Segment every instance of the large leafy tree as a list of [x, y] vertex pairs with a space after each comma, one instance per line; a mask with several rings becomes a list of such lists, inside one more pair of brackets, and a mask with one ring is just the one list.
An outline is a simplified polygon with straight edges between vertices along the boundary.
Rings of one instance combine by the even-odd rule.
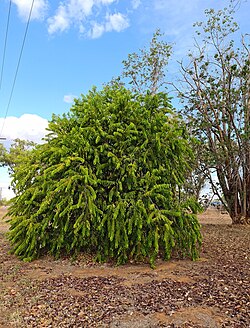
[[197, 246], [201, 243], [200, 227], [196, 217], [198, 207], [196, 203], [189, 199], [184, 202], [180, 201], [178, 191], [183, 184], [186, 171], [190, 169], [189, 162], [192, 157], [188, 136], [184, 126], [173, 114], [168, 100], [165, 94], [143, 95], [134, 94], [124, 88], [112, 85], [107, 86], [100, 92], [94, 89], [81, 99], [77, 100], [67, 115], [54, 116], [49, 125], [50, 132], [44, 144], [36, 147], [22, 164], [14, 167], [13, 180], [17, 194], [10, 209], [11, 221], [9, 237], [15, 254], [26, 260], [31, 260], [46, 252], [58, 256], [65, 252], [71, 254], [80, 251], [94, 252], [99, 260], [114, 259], [119, 263], [125, 263], [129, 258], [148, 259], [152, 266], [158, 254], [168, 260], [174, 248], [180, 255], [194, 258], [198, 256]]
[[[200, 139], [200, 143], [203, 147], [202, 154], [202, 171], [211, 183], [213, 190], [225, 205], [234, 223], [249, 223], [250, 215], [250, 96], [250, 53], [245, 36], [235, 45], [234, 36], [238, 34], [239, 27], [234, 20], [235, 2], [231, 1], [230, 6], [223, 10], [216, 11], [212, 9], [205, 12], [208, 20], [196, 24], [197, 29], [196, 50], [189, 54], [190, 64], [181, 66], [183, 78], [183, 89], [179, 89], [181, 97], [186, 101], [185, 113], [194, 134]], [[216, 174], [218, 183], [214, 180]]]

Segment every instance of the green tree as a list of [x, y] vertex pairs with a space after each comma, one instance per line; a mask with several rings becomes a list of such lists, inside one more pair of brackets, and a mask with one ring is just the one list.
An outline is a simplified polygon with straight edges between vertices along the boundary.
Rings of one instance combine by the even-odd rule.
[[6, 157], [7, 150], [6, 149], [2, 143], [0, 143], [0, 165], [1, 167], [5, 165]]
[[17, 195], [10, 209], [11, 221], [9, 237], [15, 254], [26, 260], [32, 260], [45, 251], [57, 256], [65, 252], [69, 254], [85, 251], [95, 252], [98, 260], [114, 259], [119, 263], [123, 263], [130, 259], [148, 259], [152, 266], [158, 254], [166, 259], [170, 258], [173, 248], [182, 256], [189, 256], [195, 259], [198, 255], [197, 247], [201, 242], [200, 227], [196, 217], [198, 207], [197, 203], [189, 199], [181, 203], [177, 191], [182, 186], [192, 153], [185, 128], [179, 119], [174, 116], [166, 95], [160, 93], [155, 95], [135, 95], [124, 88], [112, 85], [107, 86], [100, 92], [94, 89], [81, 99], [76, 101], [67, 115], [53, 117], [49, 125], [49, 133], [45, 144], [37, 146], [23, 162], [14, 168], [13, 179]]
[[[19, 165], [26, 161], [26, 157], [29, 157], [31, 149], [35, 147], [36, 143], [32, 141], [24, 140], [18, 138], [14, 140], [9, 149], [6, 149], [1, 143], [0, 146], [0, 166], [3, 166], [8, 167], [8, 170], [11, 175], [14, 171], [14, 168]], [[12, 186], [14, 191], [15, 191], [15, 187], [13, 182]]]
[[9, 149], [6, 149], [1, 143], [0, 146], [0, 162], [2, 166], [7, 166], [9, 170], [10, 173], [13, 172], [14, 167], [22, 163], [24, 157], [29, 156], [29, 152], [36, 144], [35, 142], [27, 140], [23, 140], [18, 138], [14, 140]]
[[[250, 99], [250, 54], [249, 47], [246, 42], [246, 37], [243, 36], [240, 45], [235, 45], [234, 35], [237, 41], [239, 27], [234, 20], [235, 2], [231, 1], [230, 6], [217, 12], [212, 9], [204, 11], [208, 21], [196, 24], [197, 30], [196, 50], [188, 55], [191, 62], [187, 65], [181, 64], [183, 88], [178, 89], [181, 97], [186, 103], [185, 113], [194, 135], [198, 137], [203, 145], [203, 172], [210, 182], [213, 190], [224, 204], [232, 219], [233, 223], [249, 223], [250, 215]], [[217, 175], [218, 184], [215, 183], [214, 174]], [[203, 37], [201, 41], [197, 41], [199, 37]]]

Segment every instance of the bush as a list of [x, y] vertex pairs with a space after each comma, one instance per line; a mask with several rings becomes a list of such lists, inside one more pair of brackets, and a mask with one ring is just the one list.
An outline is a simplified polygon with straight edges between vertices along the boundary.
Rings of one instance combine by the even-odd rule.
[[147, 259], [153, 265], [158, 254], [166, 259], [170, 258], [173, 248], [183, 256], [189, 256], [194, 259], [198, 256], [197, 246], [201, 243], [200, 227], [196, 217], [198, 207], [197, 203], [191, 200], [181, 203], [178, 197], [186, 172], [190, 169], [188, 164], [192, 155], [187, 134], [179, 119], [174, 115], [166, 95], [162, 94], [141, 96], [133, 94], [124, 88], [115, 86], [107, 87], [99, 92], [94, 89], [81, 99], [76, 101], [67, 115], [53, 117], [49, 125], [50, 134], [46, 138], [46, 144], [37, 146], [23, 162], [15, 168], [13, 175], [13, 184], [17, 194], [10, 209], [11, 225], [9, 236], [15, 254], [28, 261], [38, 257], [45, 251], [57, 257], [63, 253], [76, 254], [80, 251], [95, 252], [98, 260], [103, 261], [112, 258], [119, 264], [124, 263], [132, 258], [138, 260]]

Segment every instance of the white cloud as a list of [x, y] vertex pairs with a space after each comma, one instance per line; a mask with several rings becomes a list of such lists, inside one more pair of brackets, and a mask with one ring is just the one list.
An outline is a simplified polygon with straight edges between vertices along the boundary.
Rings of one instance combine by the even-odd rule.
[[70, 20], [67, 13], [66, 8], [62, 5], [60, 5], [57, 10], [57, 11], [56, 15], [48, 19], [48, 30], [49, 34], [53, 34], [57, 32], [62, 32], [66, 30], [70, 27]]
[[[2, 142], [5, 147], [9, 147], [13, 142], [13, 140], [18, 138], [20, 139], [33, 141], [37, 143], [41, 143], [43, 138], [47, 132], [46, 129], [48, 125], [48, 121], [40, 116], [32, 114], [25, 114], [20, 117], [7, 117], [6, 119], [0, 118], [0, 127], [4, 126], [1, 136], [5, 137], [7, 140]], [[2, 197], [8, 199], [9, 199], [15, 196], [13, 192], [9, 187], [11, 183], [7, 168], [3, 167], [4, 168], [0, 168], [0, 186], [2, 189]]]
[[[48, 1], [46, 0], [35, 0], [33, 6], [31, 19], [37, 19], [39, 20], [44, 19], [48, 9]], [[21, 18], [25, 20], [27, 20], [28, 19], [32, 3], [32, 0], [12, 0], [12, 1], [17, 7], [18, 13]]]
[[120, 13], [116, 13], [114, 14], [107, 14], [106, 17], [106, 22], [103, 22], [103, 24], [100, 24], [96, 22], [92, 22], [92, 28], [88, 31], [88, 36], [94, 39], [94, 38], [98, 38], [104, 34], [102, 33], [115, 31], [120, 32], [128, 27], [129, 27], [129, 22], [128, 18]]
[[116, 14], [106, 16], [107, 21], [106, 26], [106, 31], [110, 31], [114, 30], [115, 31], [120, 32], [128, 27], [129, 27], [129, 22], [128, 18], [120, 13], [114, 13]]
[[117, 0], [100, 0], [98, 1], [99, 0], [95, 1], [98, 3], [99, 1], [101, 4], [108, 5], [116, 1]]
[[97, 23], [98, 22], [93, 22], [92, 27], [93, 28], [89, 31], [88, 36], [94, 39], [97, 38], [99, 38], [105, 31], [105, 26]]
[[110, 14], [112, 5], [118, 1], [114, 0], [68, 0], [61, 3], [57, 9], [55, 15], [51, 17], [47, 20], [48, 24], [48, 30], [49, 34], [54, 34], [58, 32], [62, 32], [73, 26], [77, 28], [81, 34], [85, 33], [85, 35], [92, 38], [97, 38], [104, 34], [102, 33], [113, 31], [120, 32], [129, 26], [128, 18], [124, 15], [118, 12], [119, 13]]
[[10, 199], [14, 197], [15, 195], [11, 188], [10, 187], [11, 183], [11, 179], [9, 175], [7, 167], [1, 167], [0, 170], [0, 182], [1, 194], [2, 198], [9, 200]]
[[69, 103], [73, 103], [75, 98], [77, 98], [77, 96], [70, 94], [68, 95], [64, 95], [63, 100], [64, 102]]
[[133, 9], [136, 10], [141, 4], [141, 0], [131, 0], [131, 4]]
[[0, 118], [0, 127], [4, 126], [2, 134], [7, 140], [11, 140], [19, 138], [21, 139], [33, 141], [38, 143], [42, 143], [42, 139], [46, 133], [46, 129], [48, 125], [48, 121], [40, 116], [33, 114], [24, 114], [20, 117], [12, 117], [12, 116], [5, 118], [7, 119]]
[[[52, 0], [35, 0], [34, 2], [31, 19], [36, 19], [43, 20], [46, 16], [48, 33], [51, 35], [64, 32], [73, 27], [77, 29], [81, 35], [93, 38], [98, 38], [106, 32], [120, 32], [129, 27], [129, 20], [127, 16], [131, 11], [129, 7], [135, 10], [142, 4], [141, 0], [130, 0], [125, 6], [124, 13], [119, 12], [120, 0], [66, 0], [58, 1], [55, 8], [52, 5]], [[11, 0], [16, 6], [20, 17], [24, 20], [28, 19], [33, 0]], [[49, 12], [53, 7], [53, 12], [49, 13]]]

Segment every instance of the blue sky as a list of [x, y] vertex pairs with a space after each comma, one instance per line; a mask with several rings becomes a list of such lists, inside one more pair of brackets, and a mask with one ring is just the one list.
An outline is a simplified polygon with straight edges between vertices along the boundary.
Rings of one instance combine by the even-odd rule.
[[[2, 86], [0, 92], [0, 131], [9, 141], [18, 137], [39, 141], [44, 135], [47, 122], [51, 117], [52, 113], [60, 114], [68, 111], [72, 104], [72, 97], [79, 97], [81, 93], [85, 94], [93, 85], [99, 87], [121, 73], [122, 67], [122, 60], [127, 58], [128, 54], [141, 48], [148, 44], [154, 31], [159, 27], [164, 34], [167, 41], [174, 43], [174, 52], [169, 67], [169, 79], [173, 81], [179, 72], [175, 61], [184, 58], [187, 53], [188, 49], [192, 48], [194, 31], [192, 24], [204, 19], [204, 9], [209, 8], [217, 9], [225, 7], [229, 2], [225, 0], [98, 0], [67, 0], [63, 1], [41, 0], [35, 0], [27, 36], [20, 63], [12, 99], [8, 109], [9, 99], [32, 0], [12, 0], [5, 60], [2, 78]], [[9, 0], [0, 0], [0, 64], [2, 65], [3, 52], [9, 6]], [[242, 32], [250, 32], [250, 1], [242, 1], [237, 14], [237, 20], [240, 25]], [[7, 196], [7, 187], [9, 180], [5, 169], [0, 169], [0, 185], [3, 189], [3, 196]], [[4, 121], [5, 113], [8, 108], [7, 117]]]

